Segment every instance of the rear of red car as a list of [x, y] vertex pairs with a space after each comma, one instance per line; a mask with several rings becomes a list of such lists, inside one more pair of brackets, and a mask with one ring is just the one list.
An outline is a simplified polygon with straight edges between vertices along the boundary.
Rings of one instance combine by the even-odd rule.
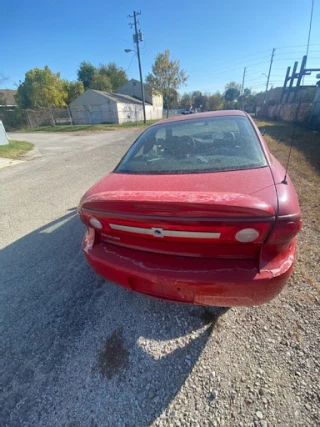
[[[253, 305], [267, 302], [279, 293], [287, 281], [293, 266], [295, 251], [295, 236], [300, 228], [300, 216], [298, 203], [290, 201], [296, 198], [291, 181], [286, 184], [274, 180], [281, 167], [267, 153], [265, 163], [260, 167], [199, 173], [164, 173], [156, 174], [115, 172], [108, 175], [86, 193], [79, 206], [79, 213], [88, 230], [83, 241], [83, 249], [89, 263], [98, 274], [125, 287], [144, 294], [172, 301], [206, 305]], [[208, 166], [192, 147], [193, 152], [179, 160], [180, 164], [199, 164], [193, 158], [200, 157], [200, 167]], [[193, 138], [199, 146], [207, 139], [206, 132], [199, 132]], [[142, 165], [140, 157], [136, 156], [134, 166]], [[214, 162], [220, 155], [216, 152], [210, 161]], [[178, 163], [176, 159], [168, 162], [169, 167]], [[158, 160], [151, 157], [151, 167]], [[162, 154], [162, 164], [167, 159]], [[204, 148], [209, 152], [210, 146]]]

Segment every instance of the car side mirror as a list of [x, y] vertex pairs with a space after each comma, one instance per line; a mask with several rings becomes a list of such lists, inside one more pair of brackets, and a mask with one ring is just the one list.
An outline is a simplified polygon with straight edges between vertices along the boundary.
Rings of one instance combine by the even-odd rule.
[[263, 137], [266, 133], [266, 130], [263, 128], [259, 128], [261, 134]]

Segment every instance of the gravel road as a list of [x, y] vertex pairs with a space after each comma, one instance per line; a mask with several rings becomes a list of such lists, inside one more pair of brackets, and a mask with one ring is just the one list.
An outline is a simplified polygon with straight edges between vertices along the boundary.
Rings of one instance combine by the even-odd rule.
[[[27, 162], [0, 170], [1, 258], [0, 280], [1, 298], [1, 426], [37, 427], [196, 426], [320, 426], [319, 299], [318, 289], [305, 282], [299, 273], [299, 257], [296, 270], [286, 290], [271, 303], [257, 308], [209, 309], [171, 304], [142, 297], [102, 280], [89, 269], [80, 250], [80, 244], [84, 229], [76, 214], [76, 206], [84, 191], [114, 167], [139, 132], [126, 131], [70, 134], [14, 134], [14, 138], [34, 142], [36, 148]], [[307, 248], [319, 246], [319, 236], [307, 225], [300, 238], [300, 247]], [[314, 259], [311, 275], [319, 283], [318, 260]]]

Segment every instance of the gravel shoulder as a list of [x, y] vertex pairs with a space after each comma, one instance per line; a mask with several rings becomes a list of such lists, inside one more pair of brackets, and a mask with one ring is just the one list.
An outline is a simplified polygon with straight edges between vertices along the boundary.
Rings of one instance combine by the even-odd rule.
[[[83, 192], [116, 164], [137, 134], [125, 130], [123, 135], [90, 135], [88, 140], [63, 142], [59, 139], [43, 142], [28, 138], [42, 154], [40, 158], [0, 171], [2, 228], [0, 232], [2, 252], [0, 276], [2, 350], [1, 355], [2, 412], [1, 425], [11, 427], [30, 426], [102, 427], [129, 426], [257, 426], [320, 426], [320, 363], [319, 230], [314, 210], [316, 190], [308, 187], [308, 176], [299, 174], [299, 160], [290, 173], [302, 200], [304, 227], [299, 238], [299, 253], [294, 274], [282, 294], [269, 304], [259, 307], [222, 310], [171, 304], [143, 297], [106, 282], [94, 274], [87, 265], [80, 250], [80, 243], [84, 229], [77, 218], [75, 209]], [[275, 141], [269, 141], [277, 156], [285, 155], [288, 148]], [[300, 161], [307, 161], [297, 151]]]

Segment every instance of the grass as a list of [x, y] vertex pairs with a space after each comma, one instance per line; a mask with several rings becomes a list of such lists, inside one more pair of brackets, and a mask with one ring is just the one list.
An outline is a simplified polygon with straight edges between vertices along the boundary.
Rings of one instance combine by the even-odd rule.
[[320, 232], [320, 218], [315, 209], [319, 207], [320, 193], [320, 133], [311, 131], [299, 126], [294, 127], [294, 125], [283, 122], [275, 122], [257, 121], [257, 125], [264, 128], [266, 131], [265, 139], [271, 151], [282, 164], [285, 167], [287, 163], [291, 142], [292, 142], [292, 151], [289, 166], [289, 174], [294, 183], [299, 196], [300, 203], [308, 210], [308, 215], [312, 217], [316, 222]]
[[[301, 234], [298, 236], [299, 248], [296, 267], [294, 274], [298, 282], [310, 284], [319, 294], [320, 290], [320, 284], [315, 278], [314, 272], [320, 259], [320, 247], [319, 247], [320, 235], [320, 133], [307, 130], [302, 127], [282, 122], [276, 122], [256, 121], [258, 126], [265, 128], [266, 134], [264, 137], [271, 151], [284, 167], [287, 163], [291, 142], [293, 143], [291, 156], [288, 170], [290, 177], [294, 183], [299, 199], [303, 221], [303, 228]], [[306, 293], [305, 298], [311, 299], [310, 295]]]
[[4, 158], [17, 159], [24, 154], [32, 149], [34, 145], [31, 143], [23, 141], [12, 141], [12, 140], [6, 145], [0, 146], [0, 157]]
[[24, 129], [23, 132], [75, 132], [84, 131], [88, 132], [101, 131], [112, 131], [122, 129], [142, 129], [152, 124], [157, 122], [159, 120], [148, 120], [146, 124], [142, 122], [133, 123], [115, 124], [104, 124], [82, 125], [76, 125], [72, 126], [68, 125], [54, 126], [45, 126], [33, 128]]

